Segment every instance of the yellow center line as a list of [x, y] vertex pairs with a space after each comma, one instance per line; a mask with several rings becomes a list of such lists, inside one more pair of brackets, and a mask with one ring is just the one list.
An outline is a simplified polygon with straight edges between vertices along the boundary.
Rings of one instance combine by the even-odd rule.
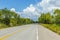
[[30, 27], [26, 28], [22, 28], [21, 30], [19, 30], [16, 32], [14, 32], [10, 34], [8, 34], [0, 38], [0, 40], [4, 40], [9, 37], [17, 33], [17, 32], [21, 32], [22, 31], [29, 28]]

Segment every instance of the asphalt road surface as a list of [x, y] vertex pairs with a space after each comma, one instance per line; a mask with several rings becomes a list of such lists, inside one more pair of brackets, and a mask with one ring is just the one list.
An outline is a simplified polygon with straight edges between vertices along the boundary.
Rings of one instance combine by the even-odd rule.
[[2, 29], [0, 31], [0, 40], [60, 40], [60, 35], [57, 34], [51, 31], [46, 28], [45, 28], [42, 26], [38, 24], [28, 24], [30, 25], [26, 25], [14, 27]]

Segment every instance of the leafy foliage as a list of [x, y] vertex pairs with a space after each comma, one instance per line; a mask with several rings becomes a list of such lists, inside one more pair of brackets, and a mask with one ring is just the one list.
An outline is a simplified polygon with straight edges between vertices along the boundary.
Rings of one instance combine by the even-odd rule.
[[54, 12], [52, 16], [51, 13], [47, 12], [49, 13], [42, 13], [38, 20], [39, 22], [40, 23], [51, 24], [51, 23], [60, 24], [60, 10], [59, 9], [55, 9], [57, 10], [54, 10]]
[[5, 9], [1, 9], [0, 12], [0, 24], [3, 24], [9, 26], [7, 27], [11, 26], [9, 27], [14, 26], [15, 26], [19, 25], [32, 23], [33, 21], [28, 18], [21, 18], [20, 15], [19, 15], [16, 13], [7, 9], [6, 7]]
[[46, 23], [47, 24], [52, 23], [52, 17], [50, 13], [49, 12], [45, 14], [44, 13], [40, 15], [42, 16], [39, 17], [39, 22], [42, 23]]
[[56, 24], [60, 24], [60, 10], [58, 9], [57, 8], [54, 12], [55, 18], [55, 22]]

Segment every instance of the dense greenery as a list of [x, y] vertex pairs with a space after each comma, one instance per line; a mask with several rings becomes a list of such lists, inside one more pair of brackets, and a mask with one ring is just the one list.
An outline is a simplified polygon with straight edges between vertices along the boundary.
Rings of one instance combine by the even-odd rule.
[[40, 23], [45, 27], [46, 27], [55, 32], [59, 34], [60, 34], [60, 10], [59, 9], [53, 10], [55, 11], [51, 14], [50, 12], [44, 13], [42, 13], [38, 19], [38, 21], [34, 21], [28, 18], [21, 18], [19, 14], [18, 16], [18, 13], [11, 11], [6, 8], [4, 9], [0, 9], [0, 29], [3, 28], [11, 27], [16, 26], [18, 26], [24, 24], [36, 23]]
[[60, 26], [55, 24], [40, 24], [43, 26], [47, 28], [60, 35]]
[[53, 20], [51, 19], [53, 18], [50, 13], [46, 13], [45, 15], [43, 12], [39, 18], [39, 22], [42, 23], [46, 23], [47, 24], [52, 23]]
[[60, 10], [58, 9], [54, 10], [54, 12], [52, 14], [48, 12], [49, 13], [42, 13], [39, 18], [38, 20], [40, 24], [41, 23], [44, 27], [46, 27], [51, 30], [59, 34], [60, 34]]
[[14, 26], [25, 24], [29, 24], [34, 22], [28, 18], [21, 18], [20, 15], [19, 15], [15, 12], [11, 11], [6, 8], [4, 9], [0, 9], [0, 28], [4, 28]]
[[39, 20], [38, 18], [39, 23], [51, 24], [55, 24], [53, 23], [58, 24], [60, 24], [60, 10], [58, 9], [56, 9], [52, 14], [51, 16], [51, 13], [47, 12], [49, 13], [42, 13], [39, 18]]
[[60, 10], [56, 9], [54, 12], [55, 22], [56, 24], [60, 24]]

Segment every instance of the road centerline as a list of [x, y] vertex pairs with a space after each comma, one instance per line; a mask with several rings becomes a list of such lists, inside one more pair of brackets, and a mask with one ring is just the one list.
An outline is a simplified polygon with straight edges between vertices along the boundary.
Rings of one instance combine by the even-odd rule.
[[9, 37], [17, 33], [18, 32], [20, 32], [24, 30], [29, 28], [30, 27], [26, 28], [23, 28], [19, 30], [17, 30], [17, 31], [6, 35], [1, 37], [0, 40], [4, 40]]
[[37, 40], [38, 40], [38, 26], [36, 29]]

